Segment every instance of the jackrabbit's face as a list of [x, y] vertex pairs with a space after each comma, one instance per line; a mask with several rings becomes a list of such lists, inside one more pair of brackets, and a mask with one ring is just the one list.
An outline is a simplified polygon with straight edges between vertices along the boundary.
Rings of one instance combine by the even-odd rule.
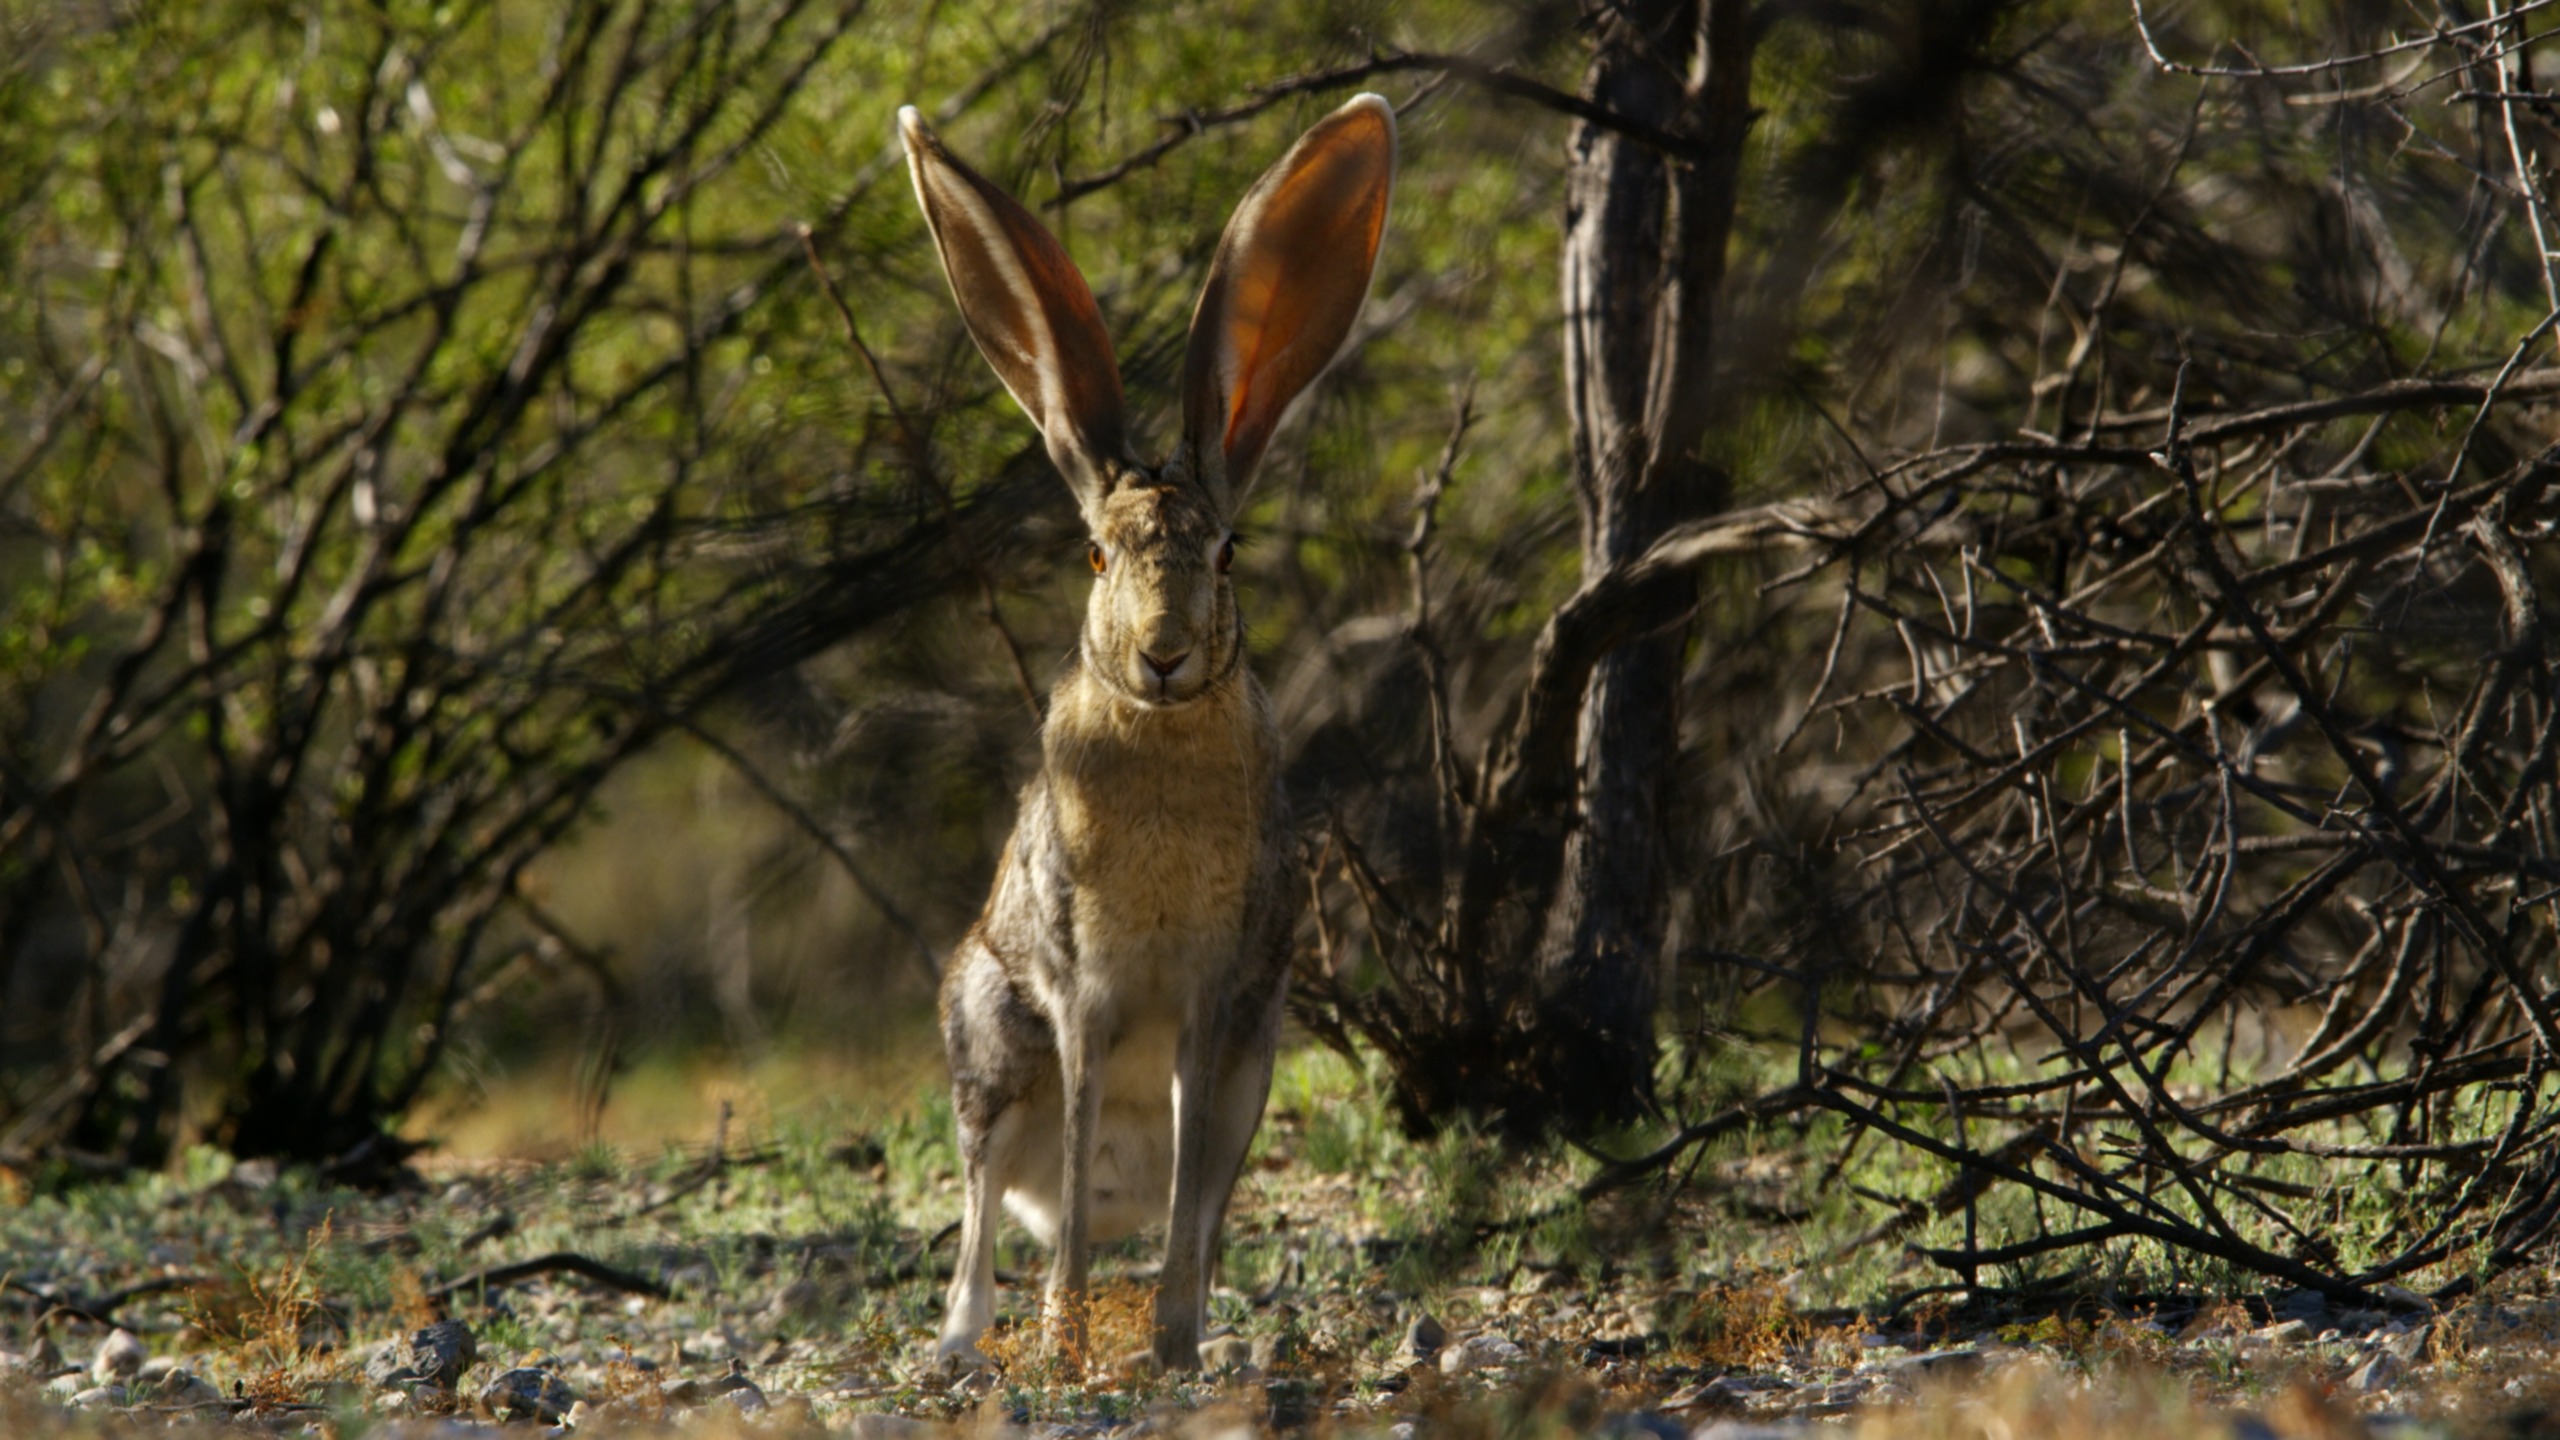
[[1103, 502], [1088, 555], [1098, 575], [1088, 608], [1083, 657], [1113, 689], [1128, 699], [1151, 706], [1176, 705], [1195, 699], [1233, 673], [1239, 656], [1240, 633], [1233, 589], [1227, 573], [1233, 552], [1228, 526], [1196, 487], [1178, 481], [1140, 482], [1116, 486]]

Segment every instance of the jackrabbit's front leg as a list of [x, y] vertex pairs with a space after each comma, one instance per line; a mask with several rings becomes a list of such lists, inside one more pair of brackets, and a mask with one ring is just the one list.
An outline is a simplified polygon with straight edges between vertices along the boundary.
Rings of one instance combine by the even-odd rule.
[[1196, 1370], [1203, 1320], [1203, 1254], [1196, 1241], [1206, 1200], [1207, 1160], [1215, 1105], [1209, 1078], [1207, 1023], [1197, 1015], [1183, 1027], [1173, 1080], [1174, 1164], [1164, 1259], [1160, 1275], [1152, 1349], [1156, 1364], [1168, 1371]]
[[1079, 1371], [1087, 1361], [1089, 1234], [1093, 1164], [1102, 1095], [1101, 1062], [1104, 1048], [1097, 1027], [1079, 1015], [1058, 1026], [1059, 1057], [1064, 1095], [1060, 1205], [1057, 1238], [1047, 1285], [1047, 1306], [1052, 1340], [1058, 1354]]

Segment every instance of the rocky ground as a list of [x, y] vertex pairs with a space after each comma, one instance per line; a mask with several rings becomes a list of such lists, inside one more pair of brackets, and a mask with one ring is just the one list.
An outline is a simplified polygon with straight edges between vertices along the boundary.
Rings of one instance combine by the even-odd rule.
[[[2339, 1310], [2312, 1294], [2142, 1295], [2083, 1279], [2063, 1288], [1966, 1291], [1898, 1254], [1826, 1257], [1800, 1217], [1769, 1220], [1786, 1177], [1763, 1156], [1724, 1156], [1686, 1180], [1573, 1204], [1571, 1168], [1523, 1169], [1487, 1146], [1408, 1150], [1315, 1116], [1283, 1105], [1239, 1203], [1204, 1376], [1167, 1379], [1100, 1360], [1080, 1379], [1029, 1337], [1036, 1252], [1005, 1248], [1006, 1317], [987, 1341], [996, 1369], [954, 1376], [932, 1360], [956, 1178], [932, 1115], [865, 1127], [822, 1123], [771, 1140], [671, 1151], [645, 1164], [602, 1152], [552, 1164], [424, 1163], [419, 1185], [374, 1193], [200, 1155], [181, 1174], [0, 1199], [0, 1436], [167, 1432], [455, 1437], [490, 1433], [1110, 1436], [1299, 1434], [1676, 1437], [2229, 1435], [2298, 1437], [2512, 1435], [2560, 1430], [2560, 1304], [2516, 1283], [2460, 1310]], [[1097, 1357], [1142, 1350], [1151, 1291], [1144, 1245], [1103, 1255], [1093, 1317]]]

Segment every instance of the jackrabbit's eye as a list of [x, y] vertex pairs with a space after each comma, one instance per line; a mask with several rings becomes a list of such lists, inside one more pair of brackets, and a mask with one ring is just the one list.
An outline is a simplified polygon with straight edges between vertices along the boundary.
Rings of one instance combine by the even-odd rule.
[[1235, 551], [1235, 542], [1231, 536], [1223, 542], [1217, 556], [1216, 567], [1220, 574], [1227, 573], [1231, 567]]
[[1088, 542], [1088, 561], [1094, 573], [1100, 574], [1105, 571], [1107, 564], [1106, 554], [1102, 546], [1097, 542]]

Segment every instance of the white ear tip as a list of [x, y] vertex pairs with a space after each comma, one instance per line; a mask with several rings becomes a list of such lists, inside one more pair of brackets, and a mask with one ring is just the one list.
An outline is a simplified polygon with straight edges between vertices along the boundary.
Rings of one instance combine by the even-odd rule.
[[931, 132], [927, 128], [921, 113], [914, 105], [906, 105], [899, 108], [897, 115], [897, 124], [902, 139], [911, 149], [930, 137]]
[[1338, 113], [1349, 113], [1355, 111], [1366, 111], [1375, 115], [1392, 133], [1395, 127], [1395, 112], [1392, 103], [1383, 96], [1373, 92], [1361, 92], [1345, 103]]

